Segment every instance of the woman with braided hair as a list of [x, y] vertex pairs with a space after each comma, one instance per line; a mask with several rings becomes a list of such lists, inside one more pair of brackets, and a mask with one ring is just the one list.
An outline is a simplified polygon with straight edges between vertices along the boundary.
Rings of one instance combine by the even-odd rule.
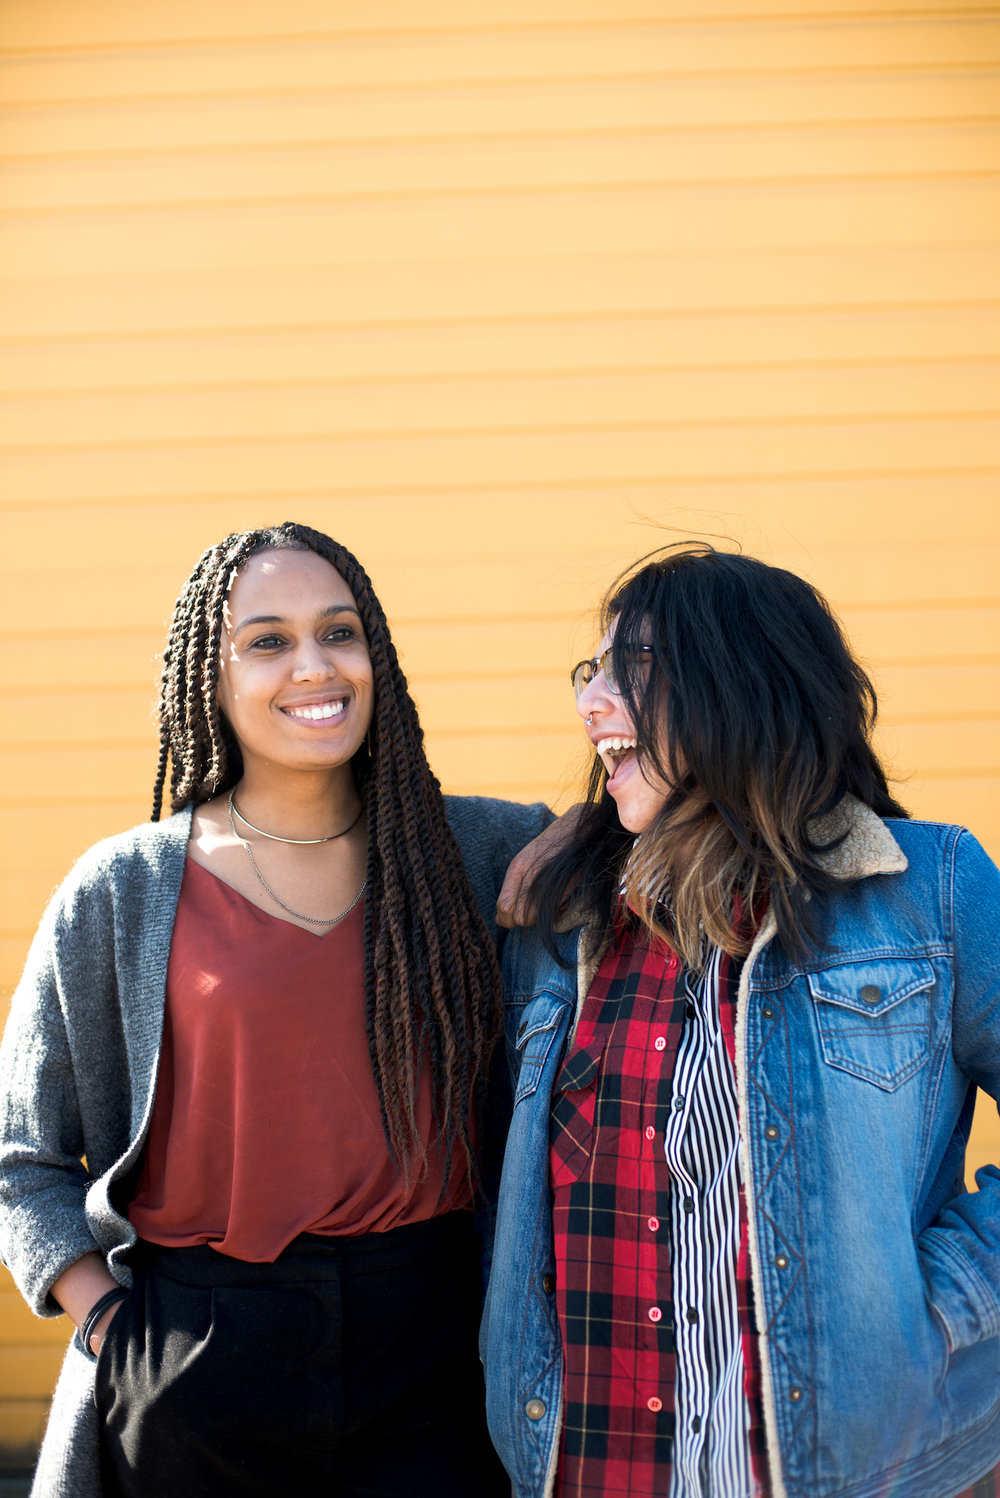
[[[67, 1312], [75, 1323], [32, 1491], [40, 1498], [277, 1498], [291, 1492], [372, 1498], [497, 1498], [510, 1490], [487, 1438], [475, 1338], [481, 1295], [480, 1251], [473, 1220], [490, 1058], [501, 1018], [492, 911], [507, 863], [551, 820], [546, 808], [441, 795], [379, 602], [355, 557], [322, 533], [291, 523], [230, 536], [203, 555], [179, 597], [166, 650], [159, 710], [161, 748], [150, 823], [91, 848], [55, 895], [33, 945], [4, 1040], [0, 1076], [0, 1243], [5, 1261], [36, 1313]], [[171, 815], [160, 821], [168, 768]]]

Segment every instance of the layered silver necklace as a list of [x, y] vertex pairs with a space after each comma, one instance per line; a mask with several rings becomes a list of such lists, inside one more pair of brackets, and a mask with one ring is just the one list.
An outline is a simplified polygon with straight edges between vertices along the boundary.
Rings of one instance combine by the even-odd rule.
[[227, 804], [229, 821], [234, 838], [242, 844], [254, 873], [263, 889], [278, 906], [297, 919], [313, 925], [332, 927], [338, 924], [346, 918], [362, 898], [368, 881], [366, 876], [357, 893], [346, 909], [333, 918], [315, 918], [294, 910], [279, 897], [264, 878], [255, 860], [251, 846], [236, 830], [235, 817], [261, 836], [269, 840], [296, 845], [315, 845], [335, 840], [351, 831], [360, 819], [364, 807], [359, 808], [359, 812], [350, 825], [338, 833], [315, 839], [293, 839], [268, 833], [257, 827], [241, 813], [235, 803], [235, 787], [230, 793]]

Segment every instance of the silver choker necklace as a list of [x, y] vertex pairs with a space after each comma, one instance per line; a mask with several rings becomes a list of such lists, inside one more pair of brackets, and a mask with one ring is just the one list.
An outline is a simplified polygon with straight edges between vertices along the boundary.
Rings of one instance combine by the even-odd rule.
[[[251, 822], [241, 813], [235, 802], [235, 788], [231, 791], [228, 803], [230, 822], [233, 823], [233, 812], [247, 827], [269, 840], [296, 845], [316, 845], [335, 840], [349, 833], [357, 824], [360, 819], [363, 807], [359, 807], [359, 812], [349, 826], [337, 833], [320, 838], [312, 839], [293, 839], [268, 833]], [[233, 829], [235, 835], [235, 825]]]
[[[368, 883], [367, 875], [349, 906], [333, 918], [315, 918], [296, 911], [285, 903], [273, 890], [264, 878], [256, 863], [250, 843], [237, 834], [233, 813], [240, 815], [234, 804], [232, 792], [228, 804], [229, 819], [234, 838], [242, 844], [258, 881], [270, 898], [284, 910], [298, 920], [319, 926], [334, 927], [346, 918], [361, 900]], [[272, 838], [274, 840], [284, 842], [295, 842], [300, 840]], [[304, 842], [326, 842], [334, 839], [324, 838]], [[352, 826], [360, 819], [360, 810], [358, 816]], [[332, 836], [335, 837], [343, 836], [344, 832]], [[265, 833], [265, 837], [272, 836]], [[246, 824], [253, 827], [251, 823]]]

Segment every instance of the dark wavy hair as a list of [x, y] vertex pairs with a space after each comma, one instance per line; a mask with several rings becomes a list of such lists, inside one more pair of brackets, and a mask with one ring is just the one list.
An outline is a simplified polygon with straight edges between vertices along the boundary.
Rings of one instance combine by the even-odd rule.
[[[751, 937], [738, 915], [769, 900], [785, 950], [800, 956], [814, 936], [811, 901], [838, 883], [822, 866], [822, 854], [835, 844], [819, 842], [816, 823], [849, 793], [883, 816], [905, 817], [870, 742], [878, 705], [872, 682], [852, 655], [830, 606], [815, 588], [791, 572], [705, 544], [685, 542], [640, 560], [613, 584], [601, 608], [603, 631], [614, 625], [613, 648], [624, 704], [634, 724], [641, 767], [666, 784], [666, 800], [652, 823], [638, 838], [621, 827], [600, 759], [593, 763], [584, 811], [572, 839], [536, 878], [534, 891], [541, 933], [550, 946], [569, 899], [584, 918], [607, 925], [623, 884], [628, 903], [652, 933], [665, 937], [692, 967], [699, 964], [704, 938], [738, 956], [747, 951]], [[637, 664], [638, 646], [652, 646], [652, 667]]]
[[382, 609], [367, 575], [354, 556], [330, 537], [300, 524], [290, 523], [230, 535], [202, 555], [177, 600], [164, 657], [159, 704], [160, 754], [153, 796], [152, 821], [160, 819], [168, 762], [171, 810], [207, 800], [237, 785], [243, 769], [239, 745], [217, 702], [224, 606], [234, 576], [251, 557], [270, 549], [310, 550], [330, 563], [351, 589], [367, 637], [374, 682], [374, 707], [369, 742], [353, 758], [354, 773], [366, 811], [368, 845], [364, 964], [368, 1043], [389, 1149], [408, 1177], [413, 1157], [427, 1162], [416, 1119], [419, 1072], [426, 1065], [431, 1078], [438, 1149], [447, 1181], [456, 1141], [475, 1180], [472, 1121], [482, 1110], [490, 1055], [500, 1026], [500, 984], [494, 946], [464, 873], [460, 852], [447, 822], [441, 789], [427, 762], [420, 726]]

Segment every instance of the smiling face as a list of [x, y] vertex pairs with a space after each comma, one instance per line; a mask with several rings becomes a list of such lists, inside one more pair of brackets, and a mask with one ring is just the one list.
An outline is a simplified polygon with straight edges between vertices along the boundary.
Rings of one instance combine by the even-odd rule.
[[[607, 771], [607, 790], [615, 800], [622, 826], [633, 833], [640, 833], [648, 828], [664, 804], [670, 792], [670, 786], [655, 775], [651, 767], [641, 764], [637, 752], [636, 730], [628, 710], [626, 699], [609, 689], [604, 672], [600, 671], [585, 688], [577, 700], [577, 710], [584, 722], [586, 732]], [[614, 635], [614, 623], [595, 652], [598, 658], [611, 645]]]
[[218, 699], [241, 748], [245, 775], [268, 764], [290, 769], [321, 770], [347, 765], [364, 740], [372, 716], [374, 697], [372, 669], [365, 635], [350, 588], [331, 564], [312, 551], [269, 549], [250, 558], [231, 585], [226, 607]]

